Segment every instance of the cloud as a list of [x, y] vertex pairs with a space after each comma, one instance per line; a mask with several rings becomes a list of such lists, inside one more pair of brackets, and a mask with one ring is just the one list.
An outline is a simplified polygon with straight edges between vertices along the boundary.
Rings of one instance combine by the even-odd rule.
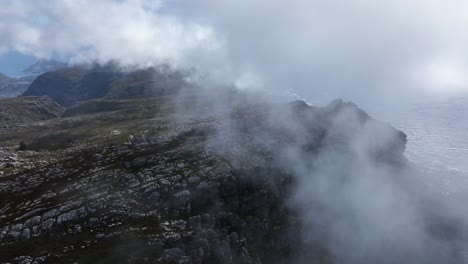
[[157, 63], [168, 63], [176, 65], [185, 65], [198, 54], [197, 61], [217, 53], [219, 45], [211, 28], [161, 12], [161, 1], [135, 0], [121, 1], [105, 0], [101, 1], [81, 0], [72, 1], [50, 0], [43, 1], [9, 0], [3, 3], [3, 11], [0, 11], [0, 33], [3, 37], [0, 41], [0, 50], [13, 50], [43, 58], [58, 56], [75, 62], [92, 61], [105, 62], [109, 60], [117, 60], [124, 64], [151, 65]]
[[424, 87], [426, 90], [436, 94], [455, 94], [466, 91], [468, 82], [468, 63], [459, 58], [436, 58], [425, 62], [424, 62], [412, 72], [414, 81]]
[[58, 56], [76, 62], [93, 60], [102, 61], [113, 59], [126, 64], [150, 65], [163, 62], [185, 67], [193, 67], [210, 75], [212, 79], [264, 88], [270, 90], [294, 89], [296, 93], [312, 100], [319, 98], [326, 100], [339, 97], [363, 103], [374, 101], [380, 103], [386, 100], [398, 101], [425, 95], [452, 95], [468, 92], [468, 79], [461, 77], [467, 75], [468, 53], [466, 46], [468, 42], [468, 2], [459, 0], [396, 1], [342, 0], [319, 1], [239, 0], [216, 1], [212, 0], [184, 1], [180, 0], [153, 1], [147, 0], [105, 0], [101, 1], [81, 0], [72, 1], [47, 0], [43, 1], [21, 0], [5, 0], [0, 13], [0, 51], [13, 50], [41, 57]]
[[[184, 16], [207, 21], [217, 31], [224, 33], [229, 61], [239, 67], [247, 63], [265, 78], [265, 84], [270, 87], [294, 88], [302, 94], [312, 99], [320, 95], [329, 99], [339, 96], [358, 101], [369, 100], [383, 100], [390, 97], [400, 100], [404, 96], [414, 97], [435, 92], [442, 95], [447, 91], [468, 92], [468, 81], [461, 82], [455, 74], [446, 74], [443, 68], [426, 69], [435, 57], [449, 63], [452, 71], [467, 74], [466, 69], [459, 66], [468, 63], [468, 54], [466, 50], [468, 26], [466, 14], [468, 10], [468, 3], [458, 0], [440, 1], [436, 0], [422, 1], [371, 1], [363, 0], [345, 1], [341, 0], [321, 1], [264, 1], [239, 1], [229, 0], [225, 1], [203, 0], [189, 4], [185, 1], [176, 1]], [[446, 79], [432, 82], [432, 74], [444, 75]], [[458, 60], [452, 63], [453, 57]]]

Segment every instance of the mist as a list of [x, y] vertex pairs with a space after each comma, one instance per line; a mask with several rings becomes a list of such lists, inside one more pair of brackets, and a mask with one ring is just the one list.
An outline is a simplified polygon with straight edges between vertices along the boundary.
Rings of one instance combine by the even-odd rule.
[[[211, 0], [189, 1], [106, 0], [47, 1], [6, 0], [0, 13], [0, 53], [14, 51], [42, 58], [58, 58], [74, 64], [115, 61], [124, 66], [143, 68], [163, 64], [182, 69], [194, 69], [190, 81], [205, 92], [180, 94], [180, 112], [185, 114], [193, 109], [183, 104], [187, 98], [198, 97], [204, 110], [190, 114], [212, 114], [221, 120], [217, 138], [205, 147], [225, 151], [235, 146], [241, 148], [241, 153], [249, 153], [249, 146], [261, 147], [274, 153], [273, 159], [276, 167], [289, 173], [296, 181], [296, 189], [287, 204], [300, 215], [302, 235], [297, 246], [304, 253], [289, 261], [304, 263], [324, 261], [308, 254], [311, 248], [327, 251], [326, 263], [468, 263], [465, 223], [468, 218], [463, 212], [463, 205], [455, 199], [446, 197], [435, 182], [426, 182], [430, 178], [406, 160], [387, 160], [385, 156], [403, 156], [404, 149], [398, 146], [406, 136], [388, 125], [371, 119], [353, 104], [336, 101], [326, 106], [332, 99], [339, 98], [356, 103], [369, 111], [395, 115], [395, 110], [421, 100], [462, 96], [468, 93], [468, 34], [468, 3], [456, 0], [442, 1], [340, 1], [215, 1]], [[232, 117], [232, 112], [242, 103], [267, 105], [266, 124], [250, 127], [254, 133], [247, 145], [242, 130]], [[325, 108], [300, 119], [290, 108], [277, 108], [278, 101], [290, 101], [298, 98]], [[286, 142], [276, 145], [278, 133], [287, 136]], [[396, 143], [398, 149], [386, 149]], [[466, 198], [462, 192], [458, 198]]]
[[466, 16], [468, 5], [462, 1], [387, 1], [295, 1], [286, 3], [282, 1], [219, 1], [204, 0], [195, 2], [134, 0], [120, 1], [108, 0], [96, 2], [87, 0], [71, 1], [48, 0], [40, 3], [25, 0], [15, 1], [9, 0], [2, 3], [0, 31], [3, 37], [0, 41], [0, 51], [6, 52], [12, 50], [42, 58], [56, 57], [73, 62], [117, 60], [123, 64], [141, 65], [145, 67], [160, 63], [169, 63], [181, 67], [194, 68], [218, 82], [233, 83], [244, 89], [263, 89], [270, 92], [291, 89], [306, 99], [329, 101], [337, 97], [371, 105], [386, 103], [389, 107], [403, 101], [426, 96], [454, 96], [468, 91], [466, 75], [468, 55], [466, 50], [468, 22]]
[[[292, 232], [291, 246], [300, 252], [283, 261], [290, 263], [464, 263], [468, 260], [466, 248], [468, 235], [463, 203], [467, 196], [467, 192], [459, 192], [455, 195], [447, 195], [440, 184], [444, 176], [430, 174], [415, 166], [404, 157], [406, 135], [387, 124], [373, 119], [355, 105], [338, 100], [322, 107], [307, 106], [304, 102], [297, 101], [288, 106], [281, 103], [273, 103], [267, 99], [250, 94], [247, 103], [242, 97], [217, 95], [205, 102], [210, 95], [203, 94], [202, 100], [209, 109], [201, 112], [189, 111], [197, 117], [207, 113], [215, 115], [219, 123], [216, 136], [206, 143], [207, 151], [220, 153], [236, 166], [242, 167], [252, 163], [272, 166], [272, 186], [277, 177], [292, 177], [294, 184], [287, 205], [299, 219], [299, 233]], [[253, 108], [258, 114], [250, 117]], [[267, 158], [257, 153], [266, 153]]]

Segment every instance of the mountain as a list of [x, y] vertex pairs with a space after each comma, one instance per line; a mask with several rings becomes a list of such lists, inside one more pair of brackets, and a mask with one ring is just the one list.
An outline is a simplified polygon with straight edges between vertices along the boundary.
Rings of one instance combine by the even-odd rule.
[[[466, 234], [463, 223], [456, 225], [450, 215], [434, 215], [432, 209], [442, 207], [430, 199], [424, 201], [421, 211], [412, 211], [406, 202], [422, 199], [417, 195], [424, 184], [414, 186], [409, 178], [416, 171], [404, 155], [407, 140], [405, 133], [374, 119], [353, 103], [336, 100], [323, 107], [311, 106], [304, 102], [269, 102], [245, 92], [228, 89], [208, 90], [187, 84], [184, 73], [163, 67], [144, 70], [123, 71], [111, 66], [65, 68], [39, 76], [25, 94], [49, 96], [26, 96], [0, 100], [0, 147], [0, 263], [214, 263], [250, 264], [271, 263], [463, 263], [464, 254], [453, 254], [452, 248], [464, 249]], [[362, 250], [363, 240], [366, 246], [378, 242], [377, 251]]]
[[[203, 115], [192, 109], [188, 111], [192, 116], [183, 117], [174, 94], [163, 94], [150, 98], [138, 98], [121, 100], [99, 99], [79, 102], [62, 114], [63, 110], [47, 98], [23, 97], [1, 101], [0, 105], [19, 116], [31, 116], [25, 107], [39, 105], [48, 112], [44, 117], [32, 118], [25, 127], [22, 121], [0, 130], [0, 191], [1, 208], [0, 237], [0, 262], [75, 263], [283, 263], [297, 254], [301, 244], [300, 220], [288, 205], [297, 180], [286, 162], [281, 164], [283, 150], [298, 148], [304, 157], [312, 160], [326, 152], [325, 146], [342, 149], [344, 154], [353, 147], [350, 136], [375, 132], [389, 135], [388, 141], [370, 142], [366, 149], [383, 163], [404, 165], [403, 152], [407, 138], [403, 133], [372, 119], [353, 104], [336, 101], [325, 107], [311, 107], [303, 102], [284, 104], [245, 103], [231, 108], [228, 138], [222, 116]], [[117, 75], [106, 72], [70, 69], [59, 76], [71, 75], [60, 83], [79, 84], [89, 74], [126, 80], [134, 74]], [[344, 111], [356, 117], [356, 123], [349, 119], [342, 121], [354, 125], [337, 126], [334, 122]], [[309, 249], [309, 254], [318, 260], [327, 260], [327, 252], [317, 247]], [[186, 98], [184, 105], [197, 106], [197, 98]], [[19, 142], [23, 142], [22, 151], [16, 149]], [[110, 89], [105, 89], [101, 95], [108, 96]], [[16, 104], [14, 109], [8, 104]], [[282, 115], [290, 116], [283, 120]]]
[[89, 67], [77, 66], [46, 73], [39, 76], [24, 93], [23, 96], [49, 96], [64, 106], [69, 107], [80, 101], [102, 98], [107, 99], [123, 99], [138, 98], [161, 95], [175, 92], [179, 89], [189, 84], [185, 80], [184, 73], [164, 67], [149, 68], [144, 70], [124, 71], [112, 66], [95, 66]]
[[66, 64], [62, 63], [52, 60], [40, 60], [23, 71], [25, 73], [30, 74], [30, 76], [22, 77], [9, 77], [1, 73], [0, 74], [0, 98], [9, 98], [19, 96], [25, 92], [38, 75], [45, 72], [57, 70], [66, 67]]
[[11, 81], [12, 78], [9, 77], [1, 73], [0, 74], [0, 83], [3, 83]]
[[15, 97], [20, 95], [26, 90], [36, 77], [37, 76], [30, 76], [24, 77], [12, 78], [0, 73], [0, 98], [4, 98]]
[[46, 72], [58, 70], [67, 67], [67, 64], [53, 60], [48, 60], [42, 59], [37, 61], [37, 62], [22, 71], [25, 73], [36, 75], [38, 75]]

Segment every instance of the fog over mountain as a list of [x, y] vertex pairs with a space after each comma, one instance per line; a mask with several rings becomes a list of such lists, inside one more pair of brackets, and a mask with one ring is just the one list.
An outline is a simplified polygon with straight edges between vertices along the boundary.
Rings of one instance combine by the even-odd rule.
[[188, 67], [195, 67], [215, 78], [228, 79], [242, 86], [269, 89], [290, 87], [311, 100], [320, 95], [327, 99], [339, 96], [360, 101], [395, 101], [431, 94], [447, 96], [467, 91], [466, 69], [468, 56], [465, 48], [468, 4], [459, 0], [441, 1], [436, 0], [422, 1], [346, 1], [336, 0], [324, 2], [320, 1], [220, 1], [203, 0], [194, 2], [133, 0], [123, 1], [106, 0], [97, 2], [88, 0], [70, 1], [48, 0], [46, 4], [23, 0], [17, 1], [9, 0], [3, 2], [0, 51], [14, 50], [45, 58], [57, 55], [73, 62], [115, 59], [125, 64], [150, 65], [159, 62], [167, 62]]
[[[10, 190], [23, 199], [20, 174], [39, 179], [24, 188], [28, 194], [46, 176], [64, 189], [55, 200], [53, 217], [42, 207], [33, 209], [43, 213], [37, 225], [43, 228], [34, 235], [54, 234], [65, 240], [67, 235], [105, 225], [103, 232], [114, 226], [114, 219], [131, 219], [140, 225], [161, 220], [162, 224], [144, 235], [152, 253], [162, 252], [154, 263], [270, 263], [460, 263], [468, 263], [468, 217], [463, 202], [468, 194], [462, 189], [453, 196], [448, 195], [441, 183], [446, 171], [424, 171], [405, 157], [407, 134], [372, 118], [358, 106], [398, 124], [400, 109], [419, 101], [460, 97], [468, 93], [468, 2], [459, 0], [393, 1], [340, 0], [320, 1], [240, 0], [158, 1], [144, 0], [60, 1], [5, 0], [0, 11], [0, 53], [19, 52], [43, 59], [57, 58], [75, 66], [39, 76], [21, 98], [7, 102], [12, 105], [21, 103], [39, 109], [58, 109], [56, 114], [36, 117], [44, 123], [15, 124], [16, 113], [5, 113], [4, 143], [16, 140], [8, 126], [18, 126], [32, 141], [33, 151], [56, 153], [54, 164], [35, 175], [31, 167], [23, 174], [21, 168], [5, 171], [10, 180], [0, 190]], [[20, 213], [11, 210], [16, 201], [5, 194], [8, 203], [1, 209], [8, 213], [4, 249], [30, 235], [29, 224], [17, 222], [27, 218], [35, 203], [23, 202]], [[111, 197], [104, 206], [100, 200], [87, 200], [90, 181], [109, 186], [105, 191], [94, 189], [97, 197]], [[122, 204], [128, 211], [139, 211], [112, 217], [113, 208]], [[131, 131], [122, 147], [115, 146], [125, 130]], [[70, 206], [62, 201], [75, 198], [87, 201]], [[60, 150], [71, 147], [81, 150], [64, 155]], [[68, 177], [77, 181], [72, 187], [61, 182]], [[51, 134], [35, 136], [37, 126]], [[52, 135], [57, 138], [52, 147], [45, 144]], [[69, 261], [71, 256], [64, 254], [56, 258]], [[94, 225], [87, 219], [96, 213]], [[95, 239], [115, 236], [107, 233]], [[412, 130], [410, 140], [419, 134]], [[85, 224], [71, 226], [83, 219]], [[118, 129], [107, 131], [117, 123]]]
[[67, 67], [67, 64], [55, 61], [56, 60], [38, 60], [32, 65], [23, 70], [24, 73], [37, 75], [45, 73], [49, 71], [53, 71]]

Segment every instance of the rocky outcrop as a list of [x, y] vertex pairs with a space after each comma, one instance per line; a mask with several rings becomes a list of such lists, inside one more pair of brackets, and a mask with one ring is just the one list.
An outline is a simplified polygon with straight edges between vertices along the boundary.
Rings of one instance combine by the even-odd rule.
[[[17, 164], [18, 160], [18, 155], [13, 151], [7, 148], [4, 148], [0, 149], [0, 166], [2, 166], [5, 168], [11, 168], [15, 166]], [[4, 174], [4, 172], [2, 172], [1, 171], [0, 176]]]
[[[177, 142], [187, 136], [180, 136], [166, 143], [146, 144], [137, 148], [133, 146], [110, 146], [104, 149], [89, 149], [79, 153], [71, 153], [69, 158], [48, 168], [28, 173], [4, 176], [0, 185], [2, 207], [0, 256], [2, 261], [12, 261], [27, 258], [33, 261], [44, 258], [51, 262], [58, 261], [86, 263], [86, 259], [99, 259], [114, 258], [119, 255], [115, 251], [121, 247], [130, 248], [122, 258], [148, 262], [175, 263], [258, 263], [273, 256], [274, 252], [282, 252], [287, 245], [285, 224], [281, 222], [287, 212], [281, 207], [286, 191], [281, 185], [275, 188], [277, 193], [269, 193], [270, 182], [267, 178], [253, 180], [250, 170], [236, 171], [216, 156], [203, 151], [203, 146]], [[266, 239], [277, 237], [274, 242], [266, 243]]]
[[[280, 162], [286, 148], [291, 147], [298, 148], [305, 157], [319, 155], [323, 146], [335, 145], [344, 149], [351, 147], [349, 139], [371, 131], [386, 130], [386, 144], [372, 141], [367, 145], [370, 155], [384, 152], [389, 154], [377, 156], [376, 162], [388, 162], [405, 163], [402, 154], [406, 140], [403, 133], [371, 119], [354, 105], [337, 101], [324, 108], [311, 107], [306, 104], [243, 107], [230, 113], [228, 126], [219, 118], [203, 118], [168, 124], [164, 132], [155, 136], [141, 134], [130, 136], [125, 144], [108, 144], [88, 145], [66, 150], [55, 159], [33, 167], [23, 168], [19, 165], [0, 176], [0, 262], [35, 263], [241, 263], [282, 263], [295, 255], [300, 241], [300, 219], [287, 202], [295, 187], [295, 176], [288, 167]], [[21, 164], [21, 157], [13, 150], [3, 150], [0, 159], [12, 159]], [[311, 248], [319, 260], [324, 253], [320, 248]]]
[[17, 126], [24, 126], [36, 121], [46, 120], [59, 117], [63, 114], [64, 108], [48, 97], [22, 97], [20, 98], [10, 98], [0, 99], [0, 129], [4, 129]]

